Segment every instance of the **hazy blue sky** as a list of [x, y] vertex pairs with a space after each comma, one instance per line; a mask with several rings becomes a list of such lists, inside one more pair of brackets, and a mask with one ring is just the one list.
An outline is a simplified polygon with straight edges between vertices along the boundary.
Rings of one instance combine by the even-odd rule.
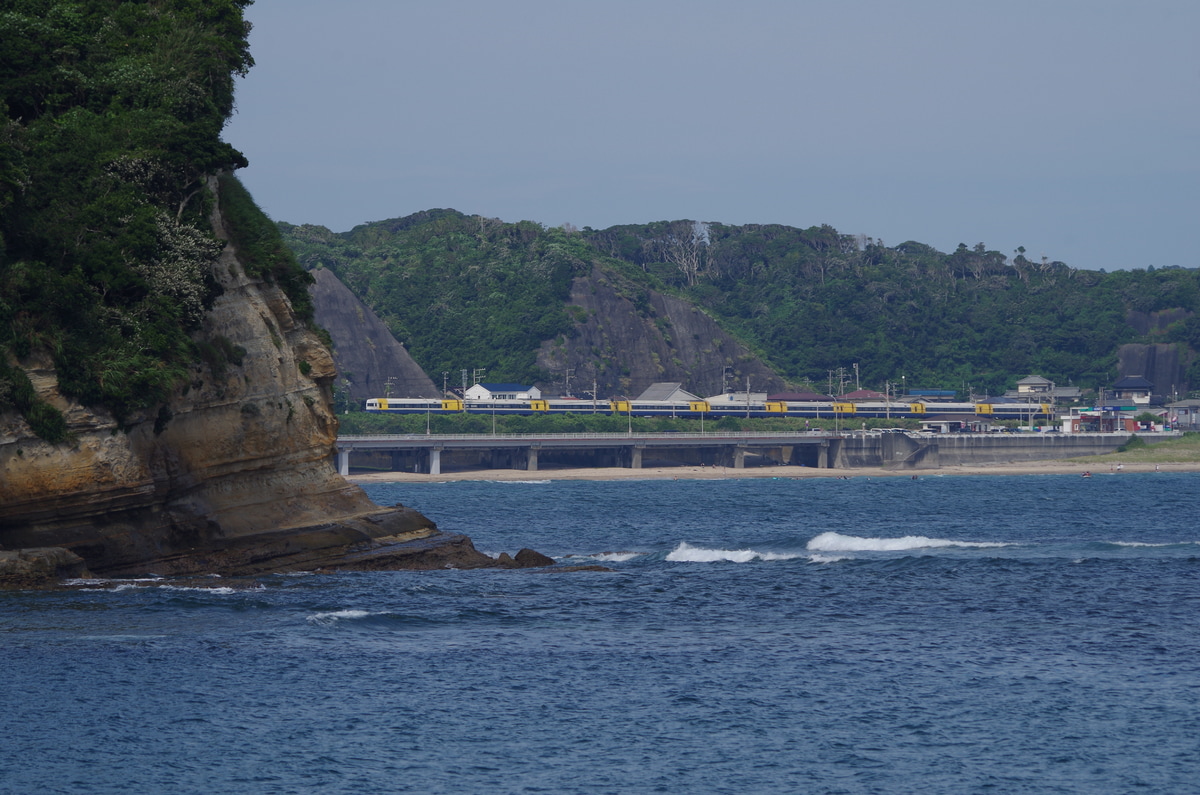
[[1006, 0], [997, 3], [962, 0], [739, 0], [436, 0], [259, 0], [248, 10], [255, 67], [238, 88], [238, 111], [224, 134], [252, 163], [241, 175], [262, 207], [276, 220], [322, 224], [336, 231], [440, 206], [502, 219], [596, 227], [682, 218], [729, 223], [830, 224], [846, 233], [871, 235], [892, 246], [913, 239], [945, 251], [982, 242], [1009, 255], [1021, 244], [1028, 254], [1087, 268], [1200, 267], [1200, 50], [1200, 3], [1195, 0]]

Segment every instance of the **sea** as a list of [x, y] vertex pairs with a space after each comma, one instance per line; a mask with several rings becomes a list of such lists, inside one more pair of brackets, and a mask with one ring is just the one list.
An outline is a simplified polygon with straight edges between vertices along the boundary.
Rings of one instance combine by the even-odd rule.
[[0, 792], [12, 793], [1200, 793], [1200, 473], [1097, 473], [1093, 478], [1065, 475], [775, 479], [398, 483], [367, 486], [376, 503], [413, 506], [491, 555], [531, 547], [567, 566], [599, 566], [607, 570], [500, 570], [303, 574], [235, 580], [222, 578], [97, 580], [60, 590], [0, 592]]

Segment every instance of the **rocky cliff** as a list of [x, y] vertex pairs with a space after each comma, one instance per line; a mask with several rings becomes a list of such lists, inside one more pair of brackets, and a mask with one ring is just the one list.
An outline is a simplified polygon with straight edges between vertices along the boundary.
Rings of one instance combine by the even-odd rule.
[[1168, 403], [1188, 394], [1189, 387], [1187, 371], [1196, 357], [1184, 346], [1172, 344], [1157, 343], [1153, 344], [1123, 344], [1118, 351], [1118, 370], [1121, 376], [1143, 376], [1154, 384], [1154, 394]]
[[[29, 375], [38, 396], [63, 412], [71, 435], [56, 445], [40, 440], [17, 412], [0, 412], [0, 549], [60, 547], [79, 555], [93, 573], [114, 575], [216, 572], [237, 574], [322, 567], [381, 568], [432, 565], [480, 566], [492, 563], [464, 538], [445, 536], [425, 516], [404, 507], [382, 509], [335, 473], [331, 455], [338, 425], [331, 409], [331, 385], [336, 375], [329, 349], [296, 316], [284, 292], [274, 284], [247, 275], [236, 248], [228, 241], [211, 273], [222, 290], [194, 337], [225, 353], [221, 360], [193, 366], [190, 379], [159, 412], [125, 418], [123, 426], [108, 412], [71, 401], [61, 395], [52, 362], [36, 355], [15, 363]], [[209, 217], [217, 237], [229, 241], [219, 204]], [[214, 178], [207, 187], [217, 196]]]
[[786, 389], [786, 383], [755, 354], [730, 335], [700, 309], [689, 302], [627, 283], [619, 275], [595, 265], [588, 275], [573, 279], [569, 301], [575, 323], [575, 334], [542, 343], [537, 364], [550, 372], [572, 368], [575, 373], [575, 392], [590, 388], [594, 378], [601, 397], [616, 394], [635, 396], [655, 381], [682, 382], [686, 389], [705, 396], [720, 393], [726, 385], [733, 390], [744, 390], [747, 377], [752, 390], [771, 392]]
[[334, 343], [333, 355], [338, 373], [338, 386], [346, 391], [348, 399], [360, 403], [368, 398], [385, 396], [441, 398], [441, 391], [424, 372], [373, 311], [360, 300], [326, 267], [311, 271], [315, 281], [311, 287], [317, 323], [328, 331]]

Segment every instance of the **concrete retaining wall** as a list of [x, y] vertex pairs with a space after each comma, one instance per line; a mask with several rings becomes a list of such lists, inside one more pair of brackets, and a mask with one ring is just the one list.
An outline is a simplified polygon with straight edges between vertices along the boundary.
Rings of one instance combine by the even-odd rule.
[[[1125, 434], [1031, 434], [1009, 435], [957, 434], [929, 434], [915, 435], [886, 433], [879, 435], [869, 434], [840, 439], [835, 460], [836, 467], [885, 467], [909, 469], [935, 469], [946, 466], [975, 465], [1060, 459], [1112, 453], [1130, 438]], [[1154, 437], [1144, 438], [1149, 442], [1155, 441]]]

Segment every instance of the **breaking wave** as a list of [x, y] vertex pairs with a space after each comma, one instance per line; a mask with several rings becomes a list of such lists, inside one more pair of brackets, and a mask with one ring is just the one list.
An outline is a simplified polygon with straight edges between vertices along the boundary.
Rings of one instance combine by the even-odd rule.
[[896, 538], [872, 538], [844, 535], [834, 532], [826, 532], [816, 536], [807, 543], [807, 549], [811, 551], [832, 552], [862, 552], [879, 551], [888, 552], [930, 548], [993, 548], [1009, 546], [1008, 544], [996, 542], [974, 542], [916, 536], [907, 536]]
[[714, 562], [723, 561], [739, 563], [751, 562], [756, 560], [769, 561], [790, 560], [808, 556], [792, 553], [783, 553], [761, 552], [750, 549], [737, 550], [709, 549], [693, 546], [681, 541], [678, 546], [667, 555], [665, 559], [674, 562]]

